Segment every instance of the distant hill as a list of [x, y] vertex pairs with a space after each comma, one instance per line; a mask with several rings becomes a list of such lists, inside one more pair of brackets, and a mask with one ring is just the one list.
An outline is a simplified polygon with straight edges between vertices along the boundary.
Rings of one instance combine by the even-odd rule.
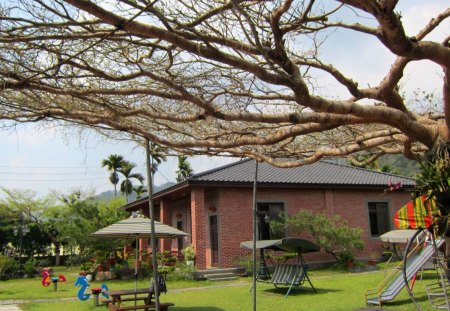
[[379, 160], [380, 166], [386, 165], [391, 168], [398, 169], [399, 173], [398, 171], [396, 174], [409, 177], [415, 177], [419, 170], [420, 166], [418, 162], [413, 160], [408, 159], [401, 155], [383, 155]]
[[[419, 163], [417, 161], [408, 159], [402, 155], [399, 154], [395, 155], [387, 155], [381, 156], [378, 160], [378, 165], [380, 169], [385, 166], [389, 168], [388, 173], [414, 178], [418, 172], [420, 167]], [[336, 158], [338, 159], [333, 159], [333, 163], [334, 162], [341, 164], [351, 165], [349, 160], [345, 158]]]
[[[114, 190], [109, 190], [111, 191], [106, 191], [96, 195], [96, 199], [103, 200], [107, 201], [114, 198]], [[175, 184], [176, 183], [171, 182], [167, 182], [161, 185], [155, 185], [154, 188], [154, 193], [158, 192]], [[132, 202], [136, 200], [136, 195], [137, 194], [133, 193], [129, 196], [129, 202]], [[120, 196], [122, 195], [119, 190], [117, 194], [117, 195]], [[144, 196], [148, 195], [149, 194], [145, 193]]]
[[[405, 158], [402, 154], [389, 154], [382, 156], [377, 160], [378, 164], [378, 169], [374, 169], [371, 167], [365, 167], [368, 169], [379, 171], [384, 171], [383, 168], [389, 169], [384, 172], [388, 173], [408, 177], [414, 178], [419, 170], [420, 166], [418, 162], [416, 161]], [[345, 158], [336, 158], [329, 161], [339, 164], [347, 165], [351, 165], [350, 161]]]

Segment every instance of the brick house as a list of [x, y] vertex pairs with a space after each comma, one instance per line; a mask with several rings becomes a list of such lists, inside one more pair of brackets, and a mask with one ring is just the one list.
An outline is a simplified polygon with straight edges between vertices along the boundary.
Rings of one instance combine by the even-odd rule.
[[[289, 215], [296, 214], [301, 208], [332, 215], [337, 214], [347, 220], [350, 226], [363, 228], [364, 250], [355, 254], [358, 257], [366, 257], [370, 254], [382, 254], [382, 244], [378, 236], [393, 229], [392, 214], [410, 199], [409, 188], [413, 187], [415, 181], [410, 178], [343, 165], [325, 161], [320, 161], [311, 165], [294, 168], [276, 168], [265, 163], [258, 164], [257, 209], [260, 220], [258, 226], [259, 236], [263, 239], [274, 238], [263, 218], [276, 219], [281, 211]], [[233, 267], [233, 258], [250, 252], [240, 248], [240, 242], [252, 239], [252, 194], [255, 171], [255, 161], [247, 159], [194, 175], [182, 182], [154, 194], [155, 215], [158, 220], [189, 233], [190, 237], [173, 240], [162, 240], [158, 242], [161, 250], [180, 250], [191, 242], [196, 250], [196, 265], [198, 269]], [[123, 206], [129, 211], [141, 210], [148, 215], [148, 198], [143, 198]], [[331, 259], [325, 252], [318, 252], [306, 258], [310, 261], [326, 261]], [[396, 183], [400, 182], [403, 186], [401, 190], [383, 194], [389, 182]]]

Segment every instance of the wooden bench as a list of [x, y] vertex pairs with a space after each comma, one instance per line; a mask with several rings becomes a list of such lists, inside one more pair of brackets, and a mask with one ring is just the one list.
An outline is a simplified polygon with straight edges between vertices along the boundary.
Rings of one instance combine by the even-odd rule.
[[[108, 305], [108, 309], [111, 311], [118, 311], [139, 310], [150, 310], [148, 309], [154, 310], [155, 306], [154, 301], [150, 304], [131, 306], [116, 306], [114, 305], [110, 302]], [[169, 307], [174, 306], [174, 304], [169, 302], [165, 303], [159, 303], [159, 307], [160, 311], [168, 311]]]
[[[119, 304], [123, 302], [136, 301], [143, 300], [145, 303], [148, 299], [148, 296], [137, 296], [139, 297], [122, 298], [120, 299]], [[102, 300], [101, 303], [105, 305], [109, 305], [108, 304], [113, 302], [113, 300], [111, 299], [105, 299], [107, 300]]]

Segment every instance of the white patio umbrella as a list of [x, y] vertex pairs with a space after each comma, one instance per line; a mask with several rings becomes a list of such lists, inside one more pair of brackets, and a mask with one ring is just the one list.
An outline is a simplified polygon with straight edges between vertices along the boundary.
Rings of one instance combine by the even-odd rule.
[[[145, 217], [138, 212], [133, 212], [132, 216], [129, 218], [115, 223], [97, 231], [90, 235], [97, 238], [122, 239], [136, 239], [136, 245], [138, 245], [138, 240], [142, 238], [152, 238], [151, 225], [151, 219]], [[154, 220], [155, 228], [154, 238], [175, 238], [185, 236], [189, 234], [170, 226]], [[135, 265], [135, 289], [137, 289], [137, 265]], [[136, 260], [138, 260], [138, 253], [136, 250]]]
[[[130, 218], [120, 221], [99, 230], [92, 234], [93, 237], [106, 238], [118, 238], [122, 239], [141, 238], [151, 238], [152, 236], [150, 222], [151, 224], [151, 219], [145, 217], [138, 213], [133, 213]], [[188, 235], [188, 234], [170, 226], [154, 220], [155, 224], [155, 238], [175, 238]]]

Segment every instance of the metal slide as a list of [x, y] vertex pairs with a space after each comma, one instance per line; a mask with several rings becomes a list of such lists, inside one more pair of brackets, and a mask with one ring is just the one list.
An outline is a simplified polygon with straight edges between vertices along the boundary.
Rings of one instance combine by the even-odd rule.
[[[375, 289], [368, 290], [365, 294], [366, 298], [366, 303], [372, 305], [382, 305], [382, 303], [389, 301], [395, 298], [398, 293], [405, 287], [405, 283], [402, 270], [403, 262], [393, 270], [391, 274], [387, 276], [383, 282]], [[408, 256], [406, 264], [406, 277], [409, 282], [413, 277], [432, 256], [435, 252], [435, 248], [433, 244], [430, 243], [425, 245], [421, 250], [418, 245], [412, 252], [410, 256]], [[444, 243], [444, 239], [438, 239], [436, 242], [437, 249]]]

